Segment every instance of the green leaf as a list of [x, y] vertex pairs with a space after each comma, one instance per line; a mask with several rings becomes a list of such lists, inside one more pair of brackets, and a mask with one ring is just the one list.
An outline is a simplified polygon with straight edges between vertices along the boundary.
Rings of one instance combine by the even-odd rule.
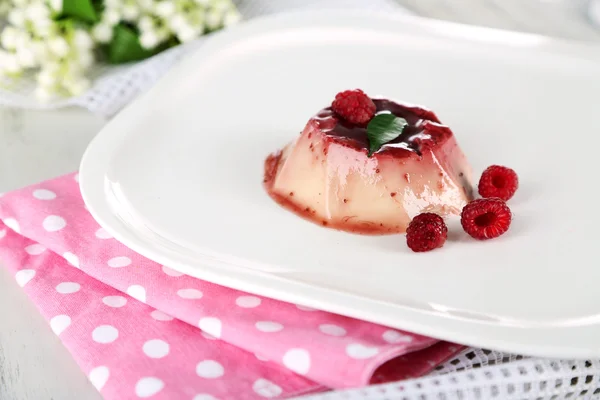
[[408, 122], [403, 118], [397, 117], [392, 114], [387, 113], [377, 115], [370, 121], [367, 127], [367, 135], [369, 142], [369, 149], [368, 156], [371, 157], [373, 153], [377, 151], [385, 144], [399, 137], [408, 124]]
[[108, 59], [110, 63], [118, 64], [142, 60], [152, 56], [163, 50], [162, 48], [158, 48], [150, 50], [145, 49], [141, 46], [138, 35], [135, 31], [128, 27], [120, 24], [120, 25], [115, 26], [113, 38], [108, 47]]
[[63, 0], [62, 7], [62, 15], [92, 23], [97, 21], [97, 15], [91, 0]]

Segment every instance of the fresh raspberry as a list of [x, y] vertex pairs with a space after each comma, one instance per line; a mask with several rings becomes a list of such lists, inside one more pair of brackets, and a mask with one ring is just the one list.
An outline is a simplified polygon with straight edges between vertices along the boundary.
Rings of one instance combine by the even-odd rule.
[[374, 102], [360, 89], [342, 91], [337, 94], [331, 106], [334, 112], [347, 121], [356, 125], [366, 125], [374, 116], [376, 109]]
[[512, 219], [512, 214], [510, 208], [506, 205], [505, 201], [499, 198], [489, 198], [485, 199], [478, 199], [471, 202], [464, 207], [461, 214], [461, 223], [464, 230], [475, 239], [484, 240], [495, 238], [503, 234], [509, 229]]
[[415, 252], [426, 252], [443, 246], [447, 238], [447, 227], [443, 219], [439, 215], [432, 213], [422, 213], [413, 218], [407, 229], [407, 246]]
[[515, 193], [518, 188], [518, 177], [515, 171], [507, 167], [496, 165], [492, 165], [485, 170], [481, 176], [478, 187], [479, 193], [482, 197], [487, 198], [495, 197], [508, 201]]

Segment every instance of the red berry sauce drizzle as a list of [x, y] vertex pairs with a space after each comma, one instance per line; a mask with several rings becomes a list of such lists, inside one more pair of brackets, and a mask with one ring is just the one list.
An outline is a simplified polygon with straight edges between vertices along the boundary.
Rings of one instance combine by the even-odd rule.
[[[378, 153], [394, 153], [393, 157], [409, 156], [412, 152], [420, 156], [423, 149], [426, 145], [432, 146], [453, 135], [449, 128], [441, 124], [436, 115], [431, 111], [415, 106], [402, 105], [387, 99], [372, 99], [376, 107], [375, 115], [386, 113], [391, 113], [406, 120], [408, 124], [399, 137], [382, 146]], [[366, 125], [359, 125], [353, 124], [337, 116], [330, 106], [320, 111], [314, 118], [323, 132], [337, 141], [341, 144], [358, 149], [368, 149], [369, 145]]]

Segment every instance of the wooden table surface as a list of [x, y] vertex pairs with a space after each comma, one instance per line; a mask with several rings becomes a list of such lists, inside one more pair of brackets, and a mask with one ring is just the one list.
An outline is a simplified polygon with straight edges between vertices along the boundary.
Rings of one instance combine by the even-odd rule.
[[[94, 400], [102, 398], [91, 385], [32, 304], [5, 269], [0, 267], [0, 400]], [[76, 170], [85, 147], [105, 122], [83, 110], [71, 109], [56, 111], [22, 111], [5, 108], [0, 110], [0, 193]], [[582, 9], [585, 0], [402, 0], [394, 0], [419, 15], [459, 22], [514, 30], [534, 32], [576, 40], [600, 41], [600, 31], [587, 22]]]

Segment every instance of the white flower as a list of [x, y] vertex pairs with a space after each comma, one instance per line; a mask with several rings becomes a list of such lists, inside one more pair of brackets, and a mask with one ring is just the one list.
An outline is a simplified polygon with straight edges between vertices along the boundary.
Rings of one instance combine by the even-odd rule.
[[108, 9], [121, 7], [123, 0], [104, 0], [104, 6]]
[[52, 9], [57, 12], [61, 12], [62, 10], [63, 4], [63, 0], [50, 0], [49, 2]]
[[198, 28], [202, 28], [202, 31], [205, 25], [206, 16], [206, 12], [203, 10], [197, 10], [193, 13], [192, 13], [189, 19], [190, 24]]
[[43, 102], [47, 102], [51, 100], [55, 97], [55, 94], [53, 90], [42, 86], [38, 86], [35, 91], [36, 98], [41, 101]]
[[104, 23], [101, 23], [94, 26], [92, 30], [92, 35], [98, 42], [103, 43], [109, 43], [113, 36], [113, 27]]
[[64, 57], [70, 52], [70, 47], [66, 40], [62, 36], [58, 36], [53, 38], [48, 41], [48, 47], [52, 53], [59, 57]]
[[12, 74], [16, 74], [21, 72], [22, 70], [15, 54], [3, 51], [0, 51], [0, 69], [3, 69], [7, 73]]
[[69, 79], [73, 80], [77, 77], [83, 76], [85, 71], [83, 67], [77, 62], [77, 58], [70, 58], [67, 62], [63, 64], [60, 71], [63, 75], [63, 80], [69, 80]]
[[188, 24], [186, 24], [177, 31], [177, 38], [182, 42], [188, 42], [198, 37], [201, 33], [201, 31], [197, 28], [195, 28]]
[[37, 41], [32, 41], [29, 45], [39, 63], [44, 65], [48, 62], [50, 57], [49, 50], [47, 46], [47, 42], [43, 40], [39, 40]]
[[24, 27], [26, 18], [23, 10], [18, 8], [14, 8], [9, 12], [8, 17], [8, 21], [13, 25], [16, 27], [20, 27], [20, 28]]
[[153, 49], [158, 45], [160, 41], [159, 37], [157, 33], [153, 31], [146, 31], [141, 34], [140, 39], [140, 43], [143, 48], [148, 49]]
[[152, 17], [146, 15], [141, 17], [138, 23], [138, 26], [140, 30], [145, 31], [153, 30], [155, 27], [154, 21], [153, 21]]
[[234, 10], [229, 10], [226, 14], [223, 21], [224, 26], [228, 27], [237, 23], [241, 20], [241, 16], [240, 13]]
[[87, 50], [92, 49], [94, 45], [93, 40], [89, 33], [82, 29], [76, 29], [73, 36], [73, 42], [77, 48], [77, 49], [82, 50]]
[[89, 80], [81, 76], [74, 76], [70, 77], [64, 78], [63, 85], [71, 94], [76, 96], [81, 94], [85, 92], [91, 85]]
[[77, 61], [81, 68], [86, 69], [90, 68], [93, 64], [95, 60], [94, 57], [93, 53], [89, 51], [82, 51], [77, 54]]
[[167, 28], [166, 27], [162, 27], [160, 28], [155, 30], [155, 32], [157, 35], [159, 39], [159, 42], [162, 42], [166, 40], [170, 37], [172, 36], [172, 32]]
[[222, 22], [223, 17], [221, 13], [215, 10], [211, 10], [207, 15], [206, 18], [206, 22], [209, 29], [213, 30], [219, 28]]
[[186, 19], [184, 15], [180, 14], [175, 14], [168, 19], [168, 24], [171, 29], [176, 32], [182, 29], [182, 28], [188, 24]]
[[39, 19], [33, 25], [35, 33], [40, 36], [45, 37], [51, 36], [55, 31], [56, 30], [56, 26], [54, 22], [50, 19]]
[[30, 20], [35, 24], [39, 21], [46, 20], [50, 19], [50, 11], [47, 6], [40, 2], [35, 2], [35, 3], [28, 5], [25, 10], [26, 14], [26, 17]]
[[53, 59], [55, 60], [49, 60], [43, 64], [43, 70], [45, 70], [56, 75], [60, 73], [62, 66], [61, 61]]
[[146, 49], [156, 49], [160, 44], [176, 37], [181, 43], [196, 39], [208, 29], [213, 30], [236, 23], [241, 18], [231, 0], [100, 0], [104, 7], [99, 22], [89, 28], [78, 25], [63, 25], [54, 18], [66, 6], [65, 0], [0, 0], [0, 16], [7, 15], [8, 25], [0, 29], [0, 77], [14, 78], [25, 70], [34, 70], [37, 86], [36, 94], [41, 101], [64, 95], [81, 95], [92, 85], [85, 75], [95, 62], [95, 48], [97, 43], [110, 43], [114, 35], [114, 26], [123, 21], [136, 25], [140, 35], [140, 44]]
[[229, 2], [225, 1], [219, 1], [213, 1], [212, 5], [212, 9], [220, 13], [222, 13], [227, 11], [231, 8], [231, 4]]
[[36, 79], [40, 86], [46, 88], [53, 88], [57, 85], [58, 81], [58, 71], [50, 68], [44, 68], [37, 74]]
[[134, 5], [130, 4], [124, 6], [122, 10], [123, 16], [123, 18], [127, 21], [134, 21], [139, 17], [140, 13], [140, 9]]
[[18, 37], [21, 31], [11, 26], [5, 27], [0, 36], [0, 42], [5, 49], [12, 50], [16, 49], [17, 41]]
[[21, 8], [27, 5], [30, 0], [12, 0], [12, 2], [14, 5], [15, 6]]
[[176, 8], [174, 2], [170, 0], [165, 0], [158, 2], [155, 6], [155, 13], [161, 17], [166, 18], [174, 14], [176, 10]]
[[107, 23], [109, 25], [113, 26], [119, 23], [121, 19], [121, 16], [119, 12], [115, 9], [108, 9], [103, 13], [102, 18], [103, 22]]
[[35, 55], [35, 54], [31, 48], [23, 46], [18, 48], [16, 52], [16, 56], [17, 60], [21, 67], [25, 69], [34, 67], [38, 64]]
[[149, 11], [153, 10], [154, 6], [154, 1], [152, 0], [138, 0], [136, 3], [141, 9], [145, 11]]

